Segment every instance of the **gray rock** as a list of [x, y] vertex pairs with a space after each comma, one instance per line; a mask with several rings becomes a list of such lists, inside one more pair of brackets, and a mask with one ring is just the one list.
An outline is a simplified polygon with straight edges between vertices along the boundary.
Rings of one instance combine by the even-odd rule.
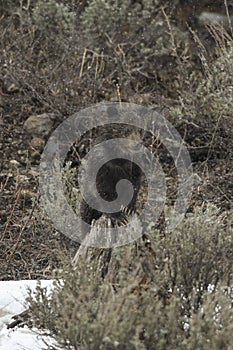
[[45, 114], [37, 115], [32, 115], [25, 121], [24, 126], [25, 130], [30, 134], [33, 136], [46, 136], [51, 132], [54, 122], [55, 117], [54, 113], [43, 113]]
[[19, 167], [20, 165], [20, 164], [17, 160], [13, 159], [9, 161], [10, 165], [12, 165], [14, 167]]
[[41, 138], [37, 137], [33, 137], [33, 138], [30, 143], [31, 147], [34, 149], [38, 150], [42, 150], [44, 148], [45, 144], [45, 140], [44, 140]]

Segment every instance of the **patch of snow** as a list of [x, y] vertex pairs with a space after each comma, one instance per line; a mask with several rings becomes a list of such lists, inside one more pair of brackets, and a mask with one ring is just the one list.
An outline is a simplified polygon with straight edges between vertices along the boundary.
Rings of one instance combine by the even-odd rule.
[[[13, 321], [12, 316], [22, 312], [25, 310], [25, 299], [28, 294], [28, 288], [34, 291], [38, 283], [36, 280], [23, 280], [19, 281], [0, 281], [0, 350], [40, 350], [45, 348], [45, 342], [51, 344], [55, 342], [49, 337], [43, 337], [36, 334], [36, 330], [33, 331], [25, 326], [23, 328], [7, 329], [7, 325]], [[49, 291], [53, 286], [53, 280], [40, 280], [41, 287], [46, 287]]]

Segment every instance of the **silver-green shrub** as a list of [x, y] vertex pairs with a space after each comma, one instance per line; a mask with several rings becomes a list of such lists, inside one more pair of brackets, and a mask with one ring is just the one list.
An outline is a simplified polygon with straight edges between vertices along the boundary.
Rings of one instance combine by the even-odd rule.
[[233, 298], [232, 289], [232, 215], [226, 212], [221, 214], [215, 206], [209, 204], [206, 209], [198, 207], [171, 233], [162, 236], [158, 230], [151, 229], [148, 233], [152, 245], [146, 247], [143, 241], [116, 249], [112, 254], [106, 278], [102, 280], [99, 268], [108, 254], [107, 250], [93, 249], [89, 259], [80, 258], [76, 270], [66, 266], [62, 273], [62, 280], [57, 279], [52, 296], [46, 298], [44, 289], [40, 288], [28, 298], [30, 313], [35, 324], [51, 334], [63, 349], [93, 350], [97, 349], [110, 350], [138, 349], [149, 350], [187, 350], [231, 349], [232, 337]]
[[151, 21], [156, 13], [157, 14], [160, 7], [160, 1], [154, 0], [143, 0], [139, 3], [132, 4], [132, 1], [128, 0], [93, 0], [89, 2], [87, 7], [82, 15], [82, 21], [85, 29], [90, 32], [98, 32], [101, 34], [105, 33], [110, 34], [116, 32], [120, 32], [126, 30], [128, 31], [127, 25], [134, 28], [142, 26], [143, 22], [145, 25], [145, 20]]
[[181, 92], [180, 104], [177, 108], [173, 108], [174, 115], [182, 117], [182, 116], [187, 115], [194, 117], [202, 115], [203, 116], [213, 117], [217, 119], [221, 116], [228, 117], [232, 117], [233, 105], [233, 41], [229, 41], [226, 45], [219, 50], [219, 57], [211, 64], [204, 68], [205, 76], [201, 79], [196, 88], [190, 92], [185, 90]]
[[43, 0], [39, 0], [37, 4], [33, 10], [32, 16], [37, 29], [45, 36], [50, 33], [57, 34], [63, 34], [67, 35], [71, 34], [74, 24], [75, 14], [68, 9], [64, 4], [56, 2], [56, 0], [51, 0], [47, 1]]

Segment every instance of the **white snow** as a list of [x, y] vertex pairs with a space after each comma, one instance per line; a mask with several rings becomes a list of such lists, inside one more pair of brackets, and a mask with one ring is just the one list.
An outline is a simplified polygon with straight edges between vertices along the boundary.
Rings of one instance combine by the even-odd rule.
[[[48, 337], [44, 337], [36, 335], [36, 330], [31, 330], [25, 326], [23, 328], [7, 329], [7, 324], [13, 321], [12, 316], [17, 314], [25, 310], [25, 298], [28, 294], [28, 287], [33, 291], [37, 285], [37, 280], [22, 280], [20, 281], [0, 281], [0, 350], [40, 350], [46, 348], [45, 344], [43, 340], [50, 344], [55, 343]], [[46, 287], [51, 291], [53, 280], [41, 280], [41, 286]]]

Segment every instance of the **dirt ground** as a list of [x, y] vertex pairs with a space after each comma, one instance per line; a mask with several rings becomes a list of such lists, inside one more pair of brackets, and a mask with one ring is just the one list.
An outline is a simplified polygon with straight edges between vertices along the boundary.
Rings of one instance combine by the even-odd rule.
[[[76, 103], [67, 111], [67, 115], [61, 115], [53, 108], [40, 105], [36, 99], [28, 99], [27, 92], [14, 85], [14, 81], [0, 81], [0, 229], [1, 233], [0, 240], [0, 280], [50, 278], [53, 274], [53, 270], [59, 267], [65, 257], [74, 255], [77, 245], [55, 230], [39, 205], [38, 186], [40, 155], [43, 149], [43, 143], [38, 145], [32, 142], [32, 135], [25, 129], [24, 124], [29, 116], [54, 111], [57, 115], [52, 130], [72, 112], [77, 111]], [[205, 120], [196, 118], [195, 123], [190, 122], [175, 122], [175, 126], [185, 140], [189, 149], [194, 168], [199, 180], [195, 186], [192, 200], [190, 204], [190, 211], [194, 205], [204, 205], [209, 202], [214, 203], [222, 210], [232, 210], [233, 185], [232, 180], [233, 159], [232, 140], [233, 119], [220, 119], [217, 126], [215, 121]], [[180, 7], [174, 9], [174, 18], [183, 29], [185, 20], [194, 13], [202, 11], [197, 6], [197, 2], [189, 0], [186, 10], [181, 11]], [[203, 8], [210, 10], [216, 9], [216, 4], [211, 7], [210, 1], [203, 1]], [[50, 135], [45, 135], [39, 139], [45, 142]], [[220, 6], [217, 11], [223, 12], [224, 8]]]

